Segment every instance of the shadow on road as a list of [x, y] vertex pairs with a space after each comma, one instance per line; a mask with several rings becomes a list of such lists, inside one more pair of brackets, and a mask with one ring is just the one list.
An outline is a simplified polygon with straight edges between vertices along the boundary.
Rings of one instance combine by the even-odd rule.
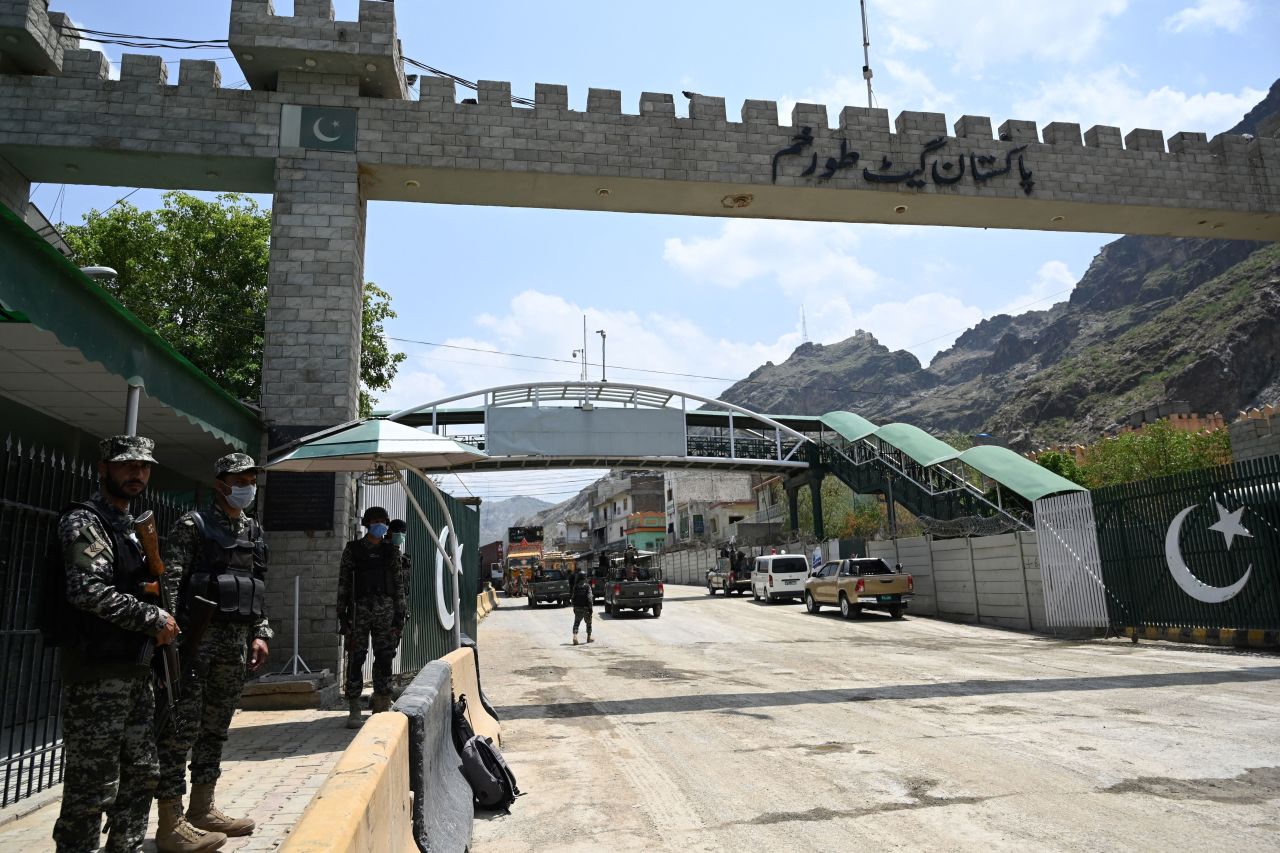
[[943, 683], [900, 685], [886, 687], [753, 693], [692, 694], [665, 697], [502, 707], [498, 709], [503, 719], [545, 719], [599, 716], [619, 716], [671, 712], [699, 711], [869, 701], [915, 700], [929, 698], [1155, 688], [1280, 680], [1280, 667], [1257, 667], [1252, 669], [1061, 678], [994, 680], [978, 679]]

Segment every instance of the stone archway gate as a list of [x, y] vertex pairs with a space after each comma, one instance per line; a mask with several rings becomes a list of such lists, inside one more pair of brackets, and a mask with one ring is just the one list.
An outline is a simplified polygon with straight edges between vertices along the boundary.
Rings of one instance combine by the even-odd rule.
[[[476, 103], [458, 102], [452, 81], [426, 76], [418, 100], [408, 98], [392, 3], [361, 0], [358, 22], [335, 21], [331, 0], [295, 0], [295, 16], [276, 16], [269, 0], [232, 0], [228, 41], [251, 89], [223, 88], [214, 62], [182, 60], [176, 85], [159, 57], [126, 54], [115, 82], [101, 53], [80, 48], [46, 0], [0, 0], [0, 203], [23, 213], [32, 181], [271, 193], [274, 197], [262, 409], [277, 437], [289, 438], [348, 419], [356, 412], [366, 204], [369, 199], [706, 215], [1280, 240], [1280, 142], [1274, 122], [1260, 138], [1180, 132], [1168, 139], [1158, 130], [1106, 128], [1007, 120], [994, 132], [987, 116], [961, 116], [950, 135], [943, 114], [903, 111], [891, 126], [885, 110], [845, 107], [837, 127], [828, 127], [826, 106], [798, 103], [787, 126], [779, 123], [776, 102], [749, 100], [731, 122], [723, 98], [691, 95], [688, 118], [676, 118], [673, 95], [642, 93], [637, 114], [624, 114], [619, 91], [590, 89], [585, 112], [570, 110], [566, 87], [537, 84], [533, 109], [512, 105], [510, 83], [481, 81]], [[278, 532], [273, 536], [278, 591], [299, 572], [313, 581], [304, 600], [303, 654], [325, 666], [335, 661], [328, 607], [352, 490], [338, 488], [330, 530]]]

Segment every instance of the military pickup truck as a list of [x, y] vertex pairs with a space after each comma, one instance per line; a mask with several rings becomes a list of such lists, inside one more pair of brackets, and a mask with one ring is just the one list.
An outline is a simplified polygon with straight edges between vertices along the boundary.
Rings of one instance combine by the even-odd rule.
[[653, 554], [641, 551], [634, 564], [613, 567], [609, 578], [603, 581], [604, 591], [604, 610], [606, 614], [616, 615], [624, 610], [651, 611], [656, 618], [661, 615], [664, 593], [661, 571], [654, 565]]
[[863, 609], [886, 611], [893, 619], [901, 619], [913, 595], [914, 583], [911, 575], [902, 573], [900, 565], [892, 568], [881, 558], [850, 558], [826, 563], [805, 581], [804, 599], [808, 613], [817, 614], [824, 605], [838, 606], [844, 618], [849, 619], [859, 615]]
[[546, 569], [539, 573], [535, 573], [527, 586], [528, 606], [533, 607], [542, 602], [553, 602], [557, 604], [564, 604], [570, 601], [570, 588], [568, 575], [560, 569]]
[[744, 558], [736, 572], [732, 567], [730, 558], [718, 557], [716, 566], [708, 571], [706, 575], [706, 585], [708, 594], [713, 595], [718, 591], [722, 591], [726, 596], [734, 592], [740, 595], [750, 591], [751, 587], [750, 558]]

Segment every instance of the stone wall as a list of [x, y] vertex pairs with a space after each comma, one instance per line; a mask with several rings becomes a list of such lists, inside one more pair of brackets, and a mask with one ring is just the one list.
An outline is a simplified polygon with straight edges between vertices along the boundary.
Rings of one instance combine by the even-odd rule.
[[1280, 455], [1280, 413], [1274, 405], [1263, 408], [1257, 408], [1241, 413], [1241, 417], [1229, 426], [1231, 439], [1233, 460], [1238, 462], [1271, 456]]

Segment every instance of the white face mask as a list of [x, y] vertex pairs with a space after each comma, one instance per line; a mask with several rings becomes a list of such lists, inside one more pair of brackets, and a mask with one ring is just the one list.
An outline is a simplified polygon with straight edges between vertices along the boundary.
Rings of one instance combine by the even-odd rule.
[[229, 505], [238, 509], [243, 509], [252, 504], [256, 496], [256, 485], [248, 485], [244, 486], [235, 486], [231, 488], [230, 494], [226, 496], [226, 500]]

